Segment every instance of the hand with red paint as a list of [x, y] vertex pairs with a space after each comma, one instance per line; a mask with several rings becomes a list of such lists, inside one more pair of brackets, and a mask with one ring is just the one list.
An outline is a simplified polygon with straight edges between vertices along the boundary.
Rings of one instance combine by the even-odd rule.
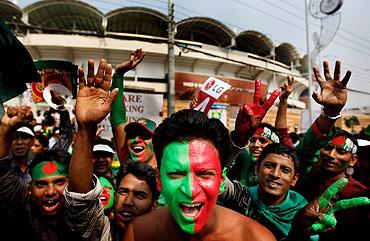
[[141, 48], [139, 49], [134, 50], [136, 51], [132, 51], [128, 61], [120, 63], [120, 64], [116, 66], [116, 72], [119, 74], [123, 75], [130, 70], [134, 69], [137, 65], [141, 63], [141, 62], [144, 58], [145, 54], [145, 52], [143, 52]]
[[325, 80], [322, 77], [317, 67], [314, 65], [313, 70], [316, 80], [320, 86], [321, 90], [320, 95], [318, 92], [314, 91], [312, 95], [313, 99], [319, 104], [323, 106], [325, 114], [332, 116], [337, 116], [343, 108], [346, 103], [347, 99], [347, 93], [346, 86], [351, 76], [351, 72], [349, 69], [346, 74], [342, 80], [340, 80], [340, 73], [341, 61], [336, 61], [335, 65], [334, 74], [333, 79], [330, 74], [328, 61], [324, 61], [323, 64]]
[[236, 119], [235, 128], [237, 136], [239, 146], [243, 145], [243, 146], [247, 143], [249, 138], [252, 134], [255, 129], [259, 126], [265, 116], [267, 112], [274, 103], [278, 96], [279, 96], [280, 92], [279, 90], [275, 90], [271, 95], [266, 102], [261, 105], [259, 104], [261, 95], [261, 80], [255, 80], [255, 89], [254, 96], [252, 104], [245, 103], [240, 109]]
[[4, 114], [2, 118], [2, 120], [1, 125], [8, 128], [16, 128], [20, 127], [24, 125], [33, 125], [34, 120], [33, 115], [31, 108], [32, 107], [26, 106], [10, 106]]
[[81, 67], [79, 70], [79, 89], [76, 106], [75, 108], [76, 112], [76, 116], [79, 126], [90, 126], [94, 127], [104, 119], [110, 112], [114, 101], [119, 90], [116, 88], [109, 92], [109, 89], [111, 84], [112, 70], [112, 66], [109, 64], [107, 64], [105, 59], [101, 59], [99, 65], [96, 75], [94, 75], [94, 62], [91, 58], [88, 62], [88, 69], [87, 82], [85, 79], [84, 71]]

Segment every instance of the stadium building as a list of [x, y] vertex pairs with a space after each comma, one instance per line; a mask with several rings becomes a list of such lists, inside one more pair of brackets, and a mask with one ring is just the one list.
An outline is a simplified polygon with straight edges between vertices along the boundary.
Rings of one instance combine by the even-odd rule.
[[[146, 53], [145, 59], [135, 71], [128, 72], [125, 81], [125, 89], [129, 91], [162, 94], [166, 105], [167, 91], [167, 73], [168, 57], [167, 53], [168, 17], [162, 13], [152, 9], [141, 7], [126, 7], [113, 10], [105, 14], [95, 7], [81, 1], [70, 1], [51, 0], [36, 2], [22, 9], [8, 1], [0, 1], [0, 16], [16, 34], [35, 60], [64, 60], [79, 66], [86, 65], [88, 59], [92, 58], [97, 62], [103, 57], [114, 66], [127, 59], [131, 51], [141, 47]], [[286, 80], [287, 75], [294, 76], [297, 83], [288, 103], [293, 108], [289, 112], [288, 124], [291, 129], [295, 123], [300, 125], [300, 112], [307, 107], [308, 80], [304, 77], [307, 71], [306, 62], [294, 46], [289, 43], [281, 43], [277, 45], [265, 34], [252, 30], [247, 30], [237, 33], [216, 19], [204, 17], [190, 17], [176, 22], [175, 49], [175, 76], [176, 108], [186, 108], [201, 84], [211, 75], [226, 81], [233, 86], [217, 101], [227, 106], [227, 123], [231, 126], [240, 105], [246, 101], [251, 103], [255, 79], [263, 79], [263, 99], [267, 98], [272, 91], [279, 87], [280, 83]], [[267, 118], [268, 122], [274, 122], [274, 108]]]

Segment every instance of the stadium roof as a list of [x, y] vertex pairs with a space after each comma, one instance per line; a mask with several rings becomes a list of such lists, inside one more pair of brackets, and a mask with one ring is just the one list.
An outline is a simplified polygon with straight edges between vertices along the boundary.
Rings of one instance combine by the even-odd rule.
[[[126, 7], [113, 10], [109, 12], [105, 15], [96, 8], [84, 2], [75, 0], [45, 0], [39, 1], [27, 6], [22, 10], [16, 5], [8, 1], [1, 0], [0, 3], [0, 17], [9, 22], [15, 22], [15, 26], [23, 20], [27, 24], [39, 27], [41, 32], [50, 33], [61, 31], [69, 33], [76, 33], [69, 30], [76, 30], [78, 33], [102, 36], [104, 32], [126, 33], [167, 38], [168, 34], [167, 29], [167, 15], [152, 9], [141, 7]], [[176, 23], [177, 30], [176, 39], [193, 41], [223, 47], [227, 47], [231, 46], [235, 43], [234, 49], [255, 54], [264, 57], [270, 55], [273, 48], [274, 44], [267, 36], [259, 32], [250, 30], [241, 32], [236, 36], [235, 32], [225, 25], [217, 20], [206, 17], [189, 17]], [[283, 43], [275, 48], [276, 60], [288, 65], [300, 57], [299, 53], [295, 47], [288, 43]]]
[[0, 1], [0, 19], [10, 22], [21, 22], [22, 14], [22, 9], [20, 8], [16, 5], [11, 2], [7, 1]]
[[276, 47], [275, 52], [276, 56], [276, 60], [288, 65], [292, 64], [290, 63], [300, 58], [299, 52], [297, 50], [294, 46], [288, 43], [283, 43]]
[[214, 19], [205, 17], [193, 17], [182, 20], [177, 23], [177, 33], [175, 38], [178, 39], [194, 41], [208, 44], [213, 45], [224, 47], [231, 45], [231, 40], [235, 37], [235, 33], [231, 30], [225, 25], [218, 21]]
[[265, 35], [259, 32], [248, 30], [250, 31], [246, 31], [239, 33], [236, 37], [236, 47], [234, 47], [238, 50], [247, 52], [255, 54], [261, 56], [266, 56], [270, 55], [273, 48], [273, 42]]
[[106, 14], [107, 22], [107, 31], [138, 34], [154, 36], [163, 37], [168, 37], [167, 26], [167, 16], [155, 10], [147, 8], [139, 7], [126, 7], [124, 8], [116, 9]]
[[24, 12], [28, 15], [28, 20], [29, 24], [53, 29], [68, 30], [76, 30], [89, 31], [99, 33], [103, 33], [102, 20], [104, 15], [96, 8], [86, 3], [79, 1], [46, 0], [48, 1], [42, 1], [36, 2], [24, 8]]

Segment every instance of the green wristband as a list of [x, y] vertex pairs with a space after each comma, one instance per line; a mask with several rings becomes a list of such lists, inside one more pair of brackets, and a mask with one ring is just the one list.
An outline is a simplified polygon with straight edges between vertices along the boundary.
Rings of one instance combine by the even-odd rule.
[[111, 89], [112, 91], [115, 87], [119, 89], [119, 91], [115, 100], [113, 104], [112, 109], [110, 116], [110, 121], [112, 126], [118, 126], [122, 124], [126, 123], [126, 110], [123, 101], [123, 95], [124, 91], [123, 82], [123, 75], [118, 75], [120, 74], [116, 73], [113, 75]]

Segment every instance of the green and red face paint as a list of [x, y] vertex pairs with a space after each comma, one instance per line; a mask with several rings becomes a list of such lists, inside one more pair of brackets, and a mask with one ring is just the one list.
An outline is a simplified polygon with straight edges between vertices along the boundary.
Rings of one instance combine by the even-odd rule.
[[33, 181], [43, 178], [53, 176], [67, 176], [68, 174], [67, 169], [60, 163], [56, 161], [45, 161], [37, 164], [33, 169], [31, 175]]
[[99, 180], [101, 185], [103, 189], [101, 195], [100, 194], [100, 199], [104, 207], [104, 210], [109, 210], [112, 206], [113, 208], [114, 200], [114, 188], [112, 184], [104, 177], [99, 177]]
[[354, 143], [350, 138], [347, 138], [343, 135], [340, 135], [336, 136], [328, 143], [331, 144], [337, 148], [341, 148], [347, 151], [352, 154], [355, 154], [357, 151], [357, 147]]
[[148, 161], [153, 154], [153, 146], [151, 140], [145, 140], [139, 136], [136, 137], [128, 140], [130, 144], [129, 145], [130, 156], [133, 161], [145, 162]]
[[192, 234], [197, 233], [201, 230], [207, 221], [217, 200], [218, 195], [220, 188], [222, 171], [220, 161], [218, 155], [213, 146], [209, 142], [202, 140], [193, 140], [193, 141], [181, 143], [177, 142], [172, 142], [164, 148], [160, 171], [163, 194], [173, 217], [177, 223], [184, 232]]

